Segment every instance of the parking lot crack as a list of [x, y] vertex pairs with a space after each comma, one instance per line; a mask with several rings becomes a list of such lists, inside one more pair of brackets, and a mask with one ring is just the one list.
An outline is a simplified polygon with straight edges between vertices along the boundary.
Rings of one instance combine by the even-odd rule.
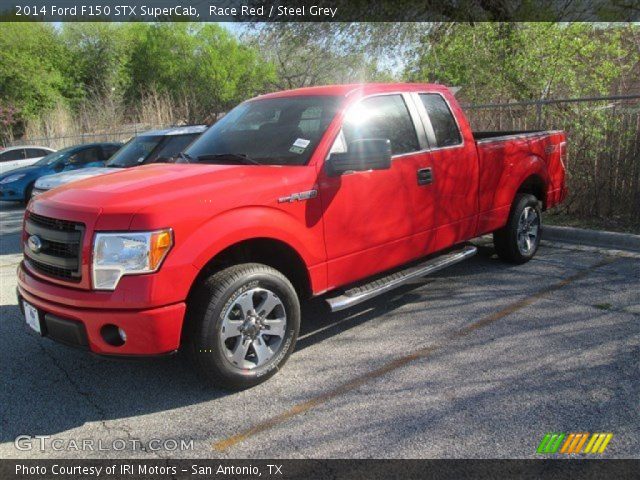
[[[109, 433], [113, 433], [113, 429], [108, 425], [106, 420], [107, 414], [105, 410], [96, 402], [92, 398], [90, 394], [82, 389], [74, 380], [72, 375], [58, 359], [53, 355], [48, 350], [41, 342], [36, 342], [39, 348], [50, 360], [54, 367], [56, 367], [62, 374], [74, 392], [78, 395], [92, 408], [96, 411], [100, 418], [99, 424]], [[126, 429], [120, 429], [127, 433]]]

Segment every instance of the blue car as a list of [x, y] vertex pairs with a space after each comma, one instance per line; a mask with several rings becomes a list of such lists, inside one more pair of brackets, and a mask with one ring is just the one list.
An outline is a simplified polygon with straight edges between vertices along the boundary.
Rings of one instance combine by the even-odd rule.
[[123, 145], [120, 143], [92, 143], [66, 148], [47, 155], [32, 165], [15, 169], [0, 176], [0, 200], [6, 200], [28, 202], [30, 198], [35, 181], [40, 177], [66, 171], [92, 167], [102, 166], [106, 160], [114, 154]]

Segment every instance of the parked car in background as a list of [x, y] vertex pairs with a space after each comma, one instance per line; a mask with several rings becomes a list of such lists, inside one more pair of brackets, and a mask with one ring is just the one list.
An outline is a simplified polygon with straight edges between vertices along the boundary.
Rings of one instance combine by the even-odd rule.
[[55, 152], [55, 150], [47, 147], [37, 146], [15, 146], [4, 148], [0, 147], [0, 175], [17, 168], [31, 165], [50, 153]]
[[206, 130], [207, 125], [195, 125], [150, 131], [135, 137], [122, 147], [104, 166], [44, 176], [37, 181], [33, 190], [33, 195], [37, 195], [56, 187], [72, 182], [92, 177], [116, 172], [118, 169], [134, 167], [144, 164], [155, 163], [169, 160], [182, 151]]
[[105, 161], [120, 148], [123, 144], [110, 142], [111, 143], [93, 143], [70, 147], [48, 154], [32, 165], [12, 170], [0, 176], [0, 200], [22, 201], [28, 202], [37, 179], [43, 176], [59, 172], [103, 165]]

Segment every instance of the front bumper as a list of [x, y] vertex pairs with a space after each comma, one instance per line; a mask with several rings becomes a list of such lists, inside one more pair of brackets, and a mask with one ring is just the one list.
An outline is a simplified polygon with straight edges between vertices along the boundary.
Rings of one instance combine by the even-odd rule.
[[[23, 271], [19, 274], [18, 297], [21, 308], [23, 299], [38, 309], [43, 335], [65, 344], [87, 349], [96, 354], [123, 356], [141, 356], [160, 355], [172, 352], [179, 348], [181, 332], [186, 306], [184, 302], [148, 309], [132, 309], [80, 308], [49, 301], [41, 298], [36, 290], [27, 290], [25, 283], [19, 278], [30, 273]], [[119, 327], [126, 333], [126, 341], [121, 345], [115, 345], [108, 332]]]

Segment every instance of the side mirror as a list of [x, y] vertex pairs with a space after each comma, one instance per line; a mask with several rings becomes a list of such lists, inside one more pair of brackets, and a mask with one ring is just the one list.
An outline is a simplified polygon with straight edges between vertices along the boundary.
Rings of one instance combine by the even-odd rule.
[[62, 162], [58, 162], [60, 163], [56, 163], [53, 167], [53, 170], [57, 172], [62, 172], [65, 168], [66, 164]]
[[331, 154], [327, 161], [327, 170], [329, 175], [336, 176], [352, 171], [382, 170], [389, 169], [391, 165], [391, 145], [389, 139], [362, 139], [351, 142], [348, 146], [347, 152], [343, 153], [335, 153]]

